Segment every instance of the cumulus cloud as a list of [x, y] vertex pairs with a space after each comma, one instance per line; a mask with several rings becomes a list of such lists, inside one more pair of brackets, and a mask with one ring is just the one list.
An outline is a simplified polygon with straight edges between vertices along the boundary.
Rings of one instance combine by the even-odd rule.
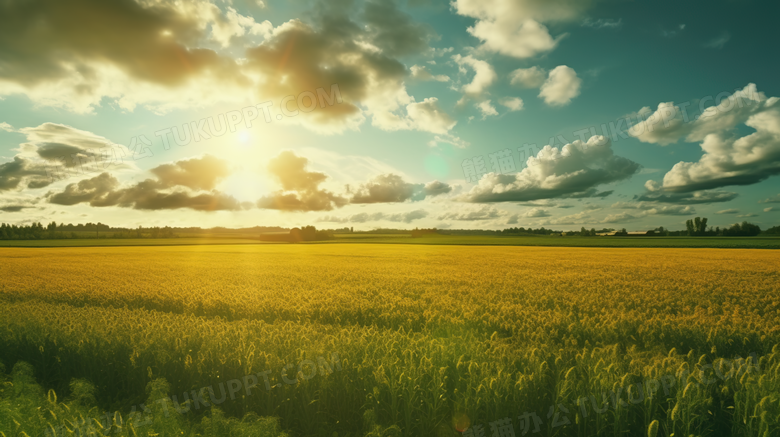
[[491, 100], [485, 100], [475, 105], [480, 111], [482, 115], [483, 120], [490, 116], [497, 116], [498, 112], [495, 107], [491, 104]]
[[550, 71], [548, 77], [542, 85], [540, 91], [539, 97], [543, 99], [545, 103], [551, 106], [564, 106], [570, 103], [573, 98], [579, 96], [582, 81], [573, 69], [565, 65], [561, 65]]
[[[642, 141], [669, 144], [684, 136], [687, 141], [699, 141], [704, 153], [698, 162], [678, 162], [663, 178], [662, 189], [672, 192], [685, 192], [717, 188], [732, 185], [749, 185], [757, 183], [780, 173], [780, 98], [768, 98], [755, 90], [755, 85], [751, 84], [723, 100], [719, 104], [704, 111], [698, 119], [691, 123], [685, 123], [683, 118], [679, 115], [681, 111], [670, 103], [659, 105], [659, 109], [650, 118], [667, 121], [657, 129], [651, 131], [638, 129], [630, 132]], [[733, 130], [740, 122], [752, 129], [752, 133], [739, 137]], [[646, 122], [645, 127], [651, 126]]]
[[308, 170], [308, 158], [300, 157], [290, 151], [284, 151], [269, 162], [267, 169], [281, 184], [282, 190], [258, 200], [257, 207], [265, 209], [273, 209], [285, 211], [326, 211], [346, 205], [348, 202], [346, 198], [334, 194], [318, 187], [329, 177], [323, 173]]
[[467, 73], [466, 66], [474, 71], [475, 75], [470, 83], [463, 85], [462, 90], [466, 95], [475, 97], [483, 94], [496, 81], [497, 76], [493, 68], [488, 62], [477, 59], [470, 55], [467, 56], [455, 55], [452, 58], [459, 66], [461, 73]]
[[442, 110], [438, 104], [438, 98], [426, 98], [423, 102], [407, 104], [408, 122], [407, 124], [415, 129], [442, 135], [446, 135], [457, 123], [447, 113]]
[[468, 28], [468, 32], [483, 42], [481, 48], [517, 58], [526, 58], [553, 50], [565, 34], [553, 39], [546, 27], [540, 23], [576, 20], [596, 2], [588, 0], [453, 0], [452, 5], [458, 14], [478, 19], [474, 26]]
[[432, 80], [440, 82], [446, 82], [451, 81], [449, 77], [445, 75], [433, 75], [425, 66], [413, 65], [410, 69], [412, 78], [424, 81]]
[[725, 209], [727, 210], [722, 210], [717, 212], [717, 214], [735, 214], [739, 213], [739, 210], [735, 209]]
[[534, 66], [535, 67], [517, 69], [511, 72], [509, 78], [512, 85], [524, 88], [540, 88], [545, 81], [547, 73], [544, 69]]
[[119, 181], [109, 173], [103, 173], [92, 178], [69, 184], [60, 192], [47, 194], [48, 201], [53, 204], [68, 205], [86, 203], [94, 207], [103, 207], [114, 206], [144, 210], [157, 210], [187, 208], [200, 211], [239, 210], [246, 207], [234, 198], [214, 190], [214, 185], [227, 175], [225, 162], [207, 155], [202, 158], [195, 158], [157, 167], [151, 170], [158, 179], [148, 179], [127, 187], [122, 187]]
[[547, 210], [540, 208], [531, 208], [521, 215], [526, 218], [537, 218], [550, 217], [551, 215]]
[[205, 47], [211, 40], [222, 44], [228, 39], [246, 31], [258, 33], [254, 20], [231, 11], [229, 17], [209, 1], [175, 2], [171, 1], [139, 2], [128, 0], [105, 2], [94, 0], [74, 0], [67, 3], [49, 0], [34, 0], [30, 2], [4, 2], [0, 8], [0, 39], [6, 42], [1, 54], [4, 68], [0, 80], [0, 94], [24, 93], [38, 103], [66, 108], [79, 113], [90, 112], [105, 96], [116, 102], [124, 109], [132, 109], [140, 102], [165, 106], [173, 94], [180, 100], [174, 105], [181, 106], [197, 103], [214, 95], [198, 85], [219, 83], [224, 94], [232, 87], [247, 84], [247, 78], [241, 74], [234, 60]]
[[35, 127], [15, 129], [6, 123], [2, 130], [23, 134], [26, 138], [26, 142], [20, 144], [17, 149], [18, 153], [12, 161], [0, 164], [0, 191], [22, 188], [39, 188], [47, 186], [59, 179], [89, 172], [98, 173], [108, 169], [130, 169], [136, 167], [132, 163], [133, 153], [125, 147], [114, 143], [103, 137], [65, 125], [47, 122]]
[[348, 189], [353, 193], [349, 203], [358, 204], [385, 203], [398, 203], [410, 200], [414, 201], [449, 193], [453, 188], [447, 184], [439, 181], [434, 181], [427, 184], [415, 184], [406, 182], [400, 176], [393, 174], [386, 174], [377, 176], [368, 182], [358, 185], [353, 191], [350, 186]]
[[145, 1], [123, 0], [110, 1], [76, 0], [65, 3], [51, 0], [33, 0], [29, 2], [6, 2], [0, 5], [0, 40], [10, 42], [0, 49], [3, 67], [0, 73], [0, 96], [22, 92], [38, 104], [60, 107], [80, 113], [92, 112], [105, 99], [130, 112], [140, 104], [158, 113], [178, 108], [200, 107], [218, 102], [273, 101], [277, 108], [286, 96], [296, 97], [322, 89], [330, 93], [336, 84], [341, 96], [338, 104], [321, 105], [312, 110], [298, 106], [298, 98], [285, 102], [289, 111], [300, 111], [298, 116], [285, 118], [284, 123], [297, 123], [327, 134], [356, 128], [370, 116], [373, 125], [385, 130], [416, 129], [426, 126], [410, 121], [406, 109], [417, 100], [408, 94], [404, 83], [409, 71], [396, 57], [429, 52], [428, 39], [435, 36], [426, 25], [416, 23], [392, 1], [369, 1], [356, 13], [341, 6], [328, 4], [309, 24], [295, 18], [276, 27], [240, 14], [229, 3], [221, 7], [207, 0], [178, 1], [166, 0]]
[[639, 170], [639, 164], [628, 159], [614, 155], [608, 138], [593, 135], [586, 144], [579, 141], [566, 145], [561, 149], [546, 146], [534, 157], [529, 157], [526, 168], [515, 174], [503, 174], [489, 173], [482, 178], [477, 185], [460, 199], [464, 201], [480, 203], [487, 202], [527, 201], [542, 199], [570, 197], [575, 198], [606, 196], [611, 192], [598, 193], [596, 189], [598, 185], [615, 182], [629, 178]]
[[499, 103], [507, 108], [511, 112], [521, 111], [524, 107], [524, 103], [522, 99], [517, 97], [506, 97], [499, 100]]

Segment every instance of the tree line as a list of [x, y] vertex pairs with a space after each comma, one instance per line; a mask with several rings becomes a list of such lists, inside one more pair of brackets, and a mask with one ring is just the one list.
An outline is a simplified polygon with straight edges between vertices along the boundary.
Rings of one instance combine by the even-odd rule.
[[60, 239], [107, 238], [172, 238], [177, 236], [170, 227], [139, 227], [135, 229], [125, 228], [113, 228], [101, 223], [92, 223], [73, 225], [58, 224], [53, 221], [45, 227], [38, 221], [29, 225], [0, 224], [0, 240], [37, 240]]

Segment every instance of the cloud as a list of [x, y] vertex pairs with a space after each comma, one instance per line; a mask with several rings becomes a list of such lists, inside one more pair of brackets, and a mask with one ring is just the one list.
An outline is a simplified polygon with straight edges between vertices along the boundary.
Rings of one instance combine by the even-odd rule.
[[654, 202], [641, 201], [637, 202], [616, 202], [611, 205], [611, 208], [616, 209], [631, 209], [640, 210], [649, 215], [687, 215], [696, 213], [695, 209], [689, 205], [659, 205]]
[[592, 221], [592, 217], [590, 215], [587, 211], [581, 211], [581, 212], [574, 214], [559, 217], [541, 221], [538, 222], [539, 225], [578, 225], [587, 222]]
[[387, 203], [398, 203], [410, 200], [415, 201], [448, 193], [453, 189], [448, 184], [438, 181], [434, 181], [427, 184], [414, 184], [404, 181], [400, 176], [393, 174], [386, 174], [377, 176], [368, 182], [359, 185], [355, 188], [349, 203], [356, 204]]
[[550, 71], [547, 79], [541, 86], [539, 97], [543, 99], [545, 103], [551, 106], [564, 106], [570, 103], [572, 99], [579, 95], [582, 81], [573, 69], [565, 65], [561, 65]]
[[606, 224], [610, 224], [619, 223], [636, 220], [640, 218], [636, 216], [625, 212], [621, 213], [607, 215], [600, 223]]
[[611, 19], [600, 19], [594, 20], [589, 18], [582, 21], [582, 26], [597, 29], [602, 29], [606, 28], [611, 29], [621, 28], [623, 23], [621, 18], [617, 20]]
[[433, 75], [425, 66], [413, 65], [410, 69], [412, 78], [424, 81], [432, 80], [440, 82], [448, 82], [452, 79], [445, 75]]
[[47, 122], [35, 127], [16, 129], [6, 123], [3, 129], [10, 132], [24, 134], [27, 141], [20, 144], [17, 149], [18, 153], [12, 161], [0, 164], [0, 191], [24, 188], [42, 188], [62, 178], [92, 172], [98, 173], [110, 168], [115, 169], [136, 169], [135, 165], [131, 162], [133, 153], [123, 146], [114, 143], [103, 137], [65, 125]]
[[611, 192], [597, 193], [595, 186], [627, 179], [639, 170], [640, 165], [626, 158], [614, 156], [609, 139], [599, 136], [592, 136], [586, 144], [578, 140], [559, 149], [547, 145], [534, 157], [528, 158], [527, 167], [515, 174], [502, 174], [488, 173], [466, 194], [459, 200], [478, 203], [492, 202], [525, 201], [554, 198], [578, 198], [609, 195]]
[[360, 213], [345, 217], [326, 216], [317, 220], [319, 222], [352, 223], [364, 223], [374, 221], [382, 221], [410, 223], [416, 220], [424, 218], [430, 215], [424, 210], [416, 210], [403, 213], [388, 214], [380, 212], [374, 213]]
[[732, 38], [728, 32], [723, 32], [723, 33], [704, 44], [705, 49], [706, 48], [720, 49]]
[[443, 182], [437, 181], [433, 181], [426, 184], [423, 188], [423, 193], [426, 197], [429, 196], [433, 197], [438, 195], [447, 194], [451, 192], [453, 188], [448, 184]]
[[453, 55], [452, 59], [458, 64], [461, 72], [465, 74], [467, 72], [465, 67], [469, 67], [475, 72], [475, 76], [470, 83], [463, 85], [462, 90], [466, 95], [476, 97], [484, 93], [496, 80], [497, 76], [493, 68], [488, 62], [477, 59], [470, 55], [466, 56], [457, 55]]
[[474, 25], [468, 28], [468, 32], [483, 42], [482, 49], [517, 58], [527, 58], [553, 50], [564, 35], [553, 38], [542, 22], [556, 22], [576, 20], [596, 2], [587, 0], [560, 0], [556, 1], [534, 0], [453, 0], [452, 5], [458, 14], [478, 19]]
[[527, 210], [522, 216], [526, 218], [537, 218], [550, 217], [551, 215], [548, 211], [541, 208], [532, 208], [528, 210]]
[[503, 212], [493, 207], [483, 206], [479, 208], [472, 208], [465, 211], [457, 212], [452, 212], [440, 215], [437, 220], [475, 221], [481, 221], [494, 219], [504, 215]]
[[407, 109], [409, 123], [407, 123], [415, 129], [442, 135], [446, 135], [457, 123], [445, 112], [438, 106], [438, 98], [427, 98], [422, 102], [408, 104]]
[[[689, 115], [687, 109], [691, 102], [675, 106], [674, 102], [660, 102], [654, 112], [648, 106], [631, 115], [645, 119], [629, 128], [628, 133], [643, 142], [657, 144], [664, 146], [673, 144], [684, 138], [688, 142], [698, 142], [704, 140], [707, 135], [729, 131], [738, 125], [744, 123], [754, 115], [767, 110], [771, 106], [769, 100], [763, 93], [757, 91], [756, 85], [751, 83], [746, 86], [741, 90], [737, 90], [730, 94], [726, 92], [701, 99], [699, 107], [703, 107], [705, 102], [713, 102], [717, 104], [706, 109], [698, 116]], [[681, 106], [686, 110], [682, 111]]]
[[739, 210], [735, 209], [725, 209], [727, 210], [722, 210], [717, 212], [717, 214], [735, 214], [739, 213]]
[[211, 190], [215, 188], [217, 182], [229, 176], [230, 172], [227, 162], [210, 155], [203, 156], [205, 157], [178, 161], [170, 164], [164, 164], [152, 169], [151, 172], [157, 177], [161, 184], [167, 187], [182, 186], [190, 188], [194, 190]]
[[386, 1], [375, 0], [366, 2], [364, 14], [368, 35], [372, 44], [381, 49], [383, 53], [393, 57], [421, 53], [428, 49], [428, 41], [432, 32], [423, 24], [415, 23], [410, 15], [400, 11], [394, 1]]
[[706, 204], [726, 202], [730, 201], [738, 197], [738, 193], [713, 190], [714, 191], [678, 192], [650, 191], [639, 196], [635, 196], [635, 200], [640, 201], [665, 203], [680, 204]]
[[747, 214], [739, 215], [736, 217], [743, 218], [747, 218], [758, 217], [758, 214], [753, 213], [749, 213]]
[[[756, 91], [754, 83], [724, 99], [716, 106], [708, 108], [693, 123], [685, 123], [679, 114], [680, 110], [667, 103], [659, 105], [659, 109], [651, 116], [655, 121], [664, 120], [664, 125], [651, 130], [652, 123], [648, 122], [632, 127], [629, 133], [643, 141], [669, 144], [683, 137], [688, 141], [699, 141], [704, 153], [698, 162], [679, 162], [664, 176], [662, 186], [664, 190], [671, 192], [686, 192], [716, 188], [733, 185], [749, 185], [757, 183], [780, 173], [780, 98], [768, 98]], [[752, 133], [739, 137], [733, 130], [740, 122], [752, 129]]]
[[780, 203], [780, 194], [779, 194], [772, 197], [761, 200], [757, 203]]
[[228, 174], [224, 173], [225, 162], [206, 154], [203, 158], [196, 158], [159, 166], [151, 170], [152, 174], [159, 175], [157, 179], [148, 179], [130, 186], [123, 188], [115, 177], [106, 172], [92, 178], [69, 184], [59, 193], [47, 193], [49, 203], [63, 205], [73, 205], [85, 202], [94, 207], [104, 207], [115, 206], [145, 210], [157, 210], [187, 208], [200, 211], [239, 210], [246, 207], [234, 198], [214, 190], [206, 191]]
[[546, 27], [541, 23], [573, 21], [578, 19], [597, 2], [593, 0], [455, 0], [450, 3], [458, 14], [478, 19], [474, 25], [468, 28], [469, 33], [482, 41], [481, 49], [491, 51], [518, 58], [529, 58], [553, 50], [566, 34], [553, 38]]
[[763, 211], [766, 212], [771, 212], [775, 210], [774, 207], [767, 207], [769, 208], [764, 208]]
[[[4, 61], [3, 76], [0, 80], [0, 94], [24, 93], [37, 103], [65, 108], [78, 113], [90, 112], [106, 97], [118, 103], [120, 107], [131, 110], [140, 102], [162, 106], [170, 104], [181, 107], [205, 100], [211, 101], [214, 93], [200, 87], [206, 83], [221, 84], [223, 93], [247, 81], [234, 60], [205, 47], [212, 41], [221, 45], [239, 33], [259, 33], [253, 18], [240, 16], [228, 7], [229, 16], [208, 1], [175, 2], [169, 1], [139, 2], [128, 0], [105, 2], [94, 0], [74, 0], [66, 3], [48, 0], [34, 0], [30, 2], [4, 2], [0, 9], [0, 40], [7, 41], [1, 54]], [[171, 102], [173, 94], [178, 100], [177, 104]]]
[[[282, 122], [300, 124], [321, 133], [336, 133], [358, 128], [369, 116], [373, 125], [384, 130], [415, 129], [425, 126], [410, 121], [405, 111], [416, 99], [408, 94], [404, 82], [409, 72], [397, 57], [429, 53], [428, 40], [436, 36], [427, 25], [416, 23], [393, 2], [368, 1], [357, 12], [329, 3], [319, 8], [310, 24], [294, 18], [274, 28], [268, 20], [260, 23], [238, 13], [227, 1], [220, 6], [207, 0], [176, 1], [76, 0], [65, 3], [49, 0], [33, 0], [29, 2], [7, 2], [0, 4], [0, 40], [9, 41], [0, 51], [4, 69], [0, 78], [0, 95], [25, 94], [37, 104], [64, 108], [79, 113], [89, 113], [106, 101], [130, 112], [140, 105], [160, 114], [178, 108], [190, 109], [223, 102], [244, 106], [246, 101], [272, 101], [276, 109], [287, 96], [286, 107], [299, 115], [285, 118]], [[311, 111], [298, 107], [298, 100], [308, 103], [307, 95], [324, 90], [332, 98], [334, 84], [339, 91], [338, 104], [320, 105]]]
[[516, 86], [524, 88], [540, 88], [546, 79], [547, 73], [544, 69], [534, 66], [535, 67], [517, 69], [511, 72], [509, 76], [510, 80], [510, 84]]
[[506, 97], [499, 100], [499, 103], [509, 109], [510, 113], [511, 112], [521, 111], [524, 107], [524, 103], [522, 99], [517, 97]]
[[274, 209], [284, 211], [326, 211], [341, 207], [348, 203], [347, 199], [318, 187], [329, 177], [323, 173], [307, 170], [308, 164], [308, 158], [298, 156], [292, 151], [283, 151], [269, 162], [267, 169], [281, 184], [282, 190], [258, 200], [257, 207], [264, 209]]
[[498, 113], [495, 107], [491, 104], [491, 100], [485, 100], [475, 105], [480, 111], [482, 115], [482, 119], [485, 120], [489, 116], [497, 116]]

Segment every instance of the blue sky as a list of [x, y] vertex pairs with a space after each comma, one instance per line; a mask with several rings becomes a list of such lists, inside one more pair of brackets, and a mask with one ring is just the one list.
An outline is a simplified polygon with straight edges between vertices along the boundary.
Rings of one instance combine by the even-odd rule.
[[[775, 47], [780, 33], [772, 21], [780, 8], [769, 1], [662, 2], [502, 0], [412, 1], [195, 1], [185, 4], [163, 0], [37, 1], [4, 3], [0, 18], [0, 222], [101, 222], [115, 226], [160, 225], [237, 227], [263, 225], [373, 228], [382, 227], [420, 227], [500, 229], [515, 226], [569, 229], [610, 227], [643, 230], [661, 226], [679, 230], [690, 217], [707, 216], [714, 227], [747, 220], [766, 228], [780, 222], [780, 110]], [[241, 115], [233, 132], [177, 143], [168, 129], [218, 128], [231, 112]], [[313, 102], [307, 96], [320, 96], [310, 112], [279, 113], [286, 98], [290, 109]], [[512, 162], [494, 167], [489, 156], [508, 149]], [[267, 101], [271, 122], [261, 114]]]

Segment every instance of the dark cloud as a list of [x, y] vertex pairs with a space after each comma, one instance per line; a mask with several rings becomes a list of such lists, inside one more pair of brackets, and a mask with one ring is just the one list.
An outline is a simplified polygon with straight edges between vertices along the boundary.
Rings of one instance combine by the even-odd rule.
[[400, 176], [393, 174], [387, 174], [378, 176], [367, 182], [358, 186], [353, 193], [350, 203], [357, 204], [382, 203], [395, 203], [404, 202], [408, 200], [417, 201], [422, 200], [426, 198], [448, 193], [452, 191], [452, 187], [445, 183], [438, 181], [433, 181], [426, 184], [415, 184], [404, 181]]
[[53, 181], [47, 175], [45, 166], [31, 161], [17, 155], [12, 161], [0, 164], [0, 191], [11, 190], [24, 187], [35, 188], [40, 188], [48, 185]]
[[62, 192], [48, 194], [49, 203], [64, 205], [73, 205], [81, 203], [88, 203], [94, 207], [103, 207], [114, 206], [144, 210], [157, 210], [186, 208], [201, 211], [236, 210], [244, 209], [246, 205], [240, 203], [234, 198], [212, 189], [216, 183], [227, 175], [227, 167], [225, 162], [206, 154], [203, 158], [195, 158], [159, 166], [151, 170], [159, 179], [148, 179], [128, 187], [121, 188], [118, 180], [108, 173], [103, 173], [95, 177], [67, 185]]
[[222, 180], [230, 174], [230, 170], [226, 162], [210, 155], [207, 155], [202, 158], [197, 158], [179, 161], [171, 164], [163, 164], [151, 170], [161, 183], [167, 186], [174, 186], [178, 185], [187, 187], [196, 190], [210, 190], [214, 189], [218, 181]]
[[428, 49], [428, 42], [431, 32], [427, 27], [413, 21], [411, 16], [398, 9], [395, 1], [388, 0], [370, 1], [366, 3], [364, 15], [372, 43], [390, 56], [397, 56], [420, 53]]
[[60, 79], [73, 76], [74, 72], [88, 83], [97, 73], [90, 61], [107, 63], [138, 79], [174, 87], [197, 74], [213, 74], [224, 80], [237, 80], [235, 62], [231, 59], [218, 56], [213, 50], [189, 48], [204, 36], [200, 17], [186, 14], [166, 2], [139, 2], [132, 0], [71, 0], [67, 1], [51, 0], [11, 0], [0, 3], [0, 56], [3, 60], [0, 78], [26, 86], [34, 85], [43, 81]]

